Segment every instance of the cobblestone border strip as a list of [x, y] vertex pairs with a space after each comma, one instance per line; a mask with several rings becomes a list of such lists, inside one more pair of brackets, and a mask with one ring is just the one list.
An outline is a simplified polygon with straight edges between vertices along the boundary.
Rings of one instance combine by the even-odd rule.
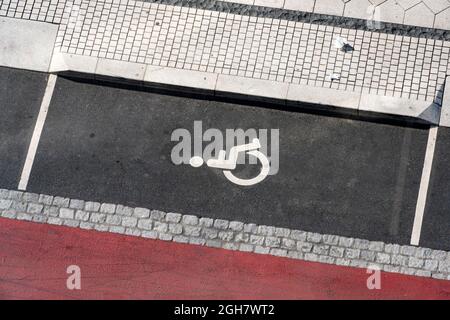
[[385, 271], [445, 280], [450, 280], [450, 252], [397, 244], [386, 244], [381, 242], [308, 232], [242, 222], [208, 218], [136, 207], [136, 208], [108, 203], [93, 202], [48, 195], [29, 193], [12, 190], [0, 189], [0, 217], [21, 220], [122, 234], [212, 247], [285, 257], [302, 260], [362, 268], [377, 267]]

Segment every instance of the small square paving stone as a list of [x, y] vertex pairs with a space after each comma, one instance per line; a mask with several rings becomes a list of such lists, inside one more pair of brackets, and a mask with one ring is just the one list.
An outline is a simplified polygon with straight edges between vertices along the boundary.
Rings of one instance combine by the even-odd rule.
[[214, 227], [222, 230], [226, 230], [227, 229], [229, 225], [229, 221], [227, 220], [220, 219], [216, 219], [214, 222]]
[[437, 260], [425, 260], [424, 268], [429, 271], [435, 271], [439, 268], [438, 267], [439, 264]]
[[258, 228], [256, 224], [252, 223], [247, 223], [249, 224], [244, 224], [243, 231], [247, 233], [251, 233], [255, 234], [256, 233]]
[[39, 194], [31, 193], [24, 193], [22, 197], [23, 200], [29, 202], [38, 202], [39, 200]]
[[151, 230], [153, 227], [153, 220], [149, 219], [139, 219], [138, 224], [138, 228], [147, 230]]
[[201, 226], [208, 227], [212, 227], [214, 223], [214, 220], [210, 218], [205, 218], [203, 217], [199, 219], [199, 225]]
[[98, 212], [100, 209], [101, 204], [97, 202], [86, 202], [85, 205], [84, 209], [87, 211], [96, 212]]
[[343, 258], [344, 254], [345, 249], [340, 247], [332, 246], [330, 248], [330, 256], [335, 257]]
[[202, 238], [198, 237], [189, 237], [189, 243], [191, 244], [198, 245], [202, 245], [206, 244], [206, 240]]
[[345, 247], [349, 248], [350, 246], [351, 248], [354, 243], [354, 239], [352, 238], [340, 237], [339, 240], [339, 246]]
[[287, 250], [285, 249], [275, 248], [271, 248], [270, 250], [270, 254], [275, 255], [273, 256], [286, 257], [287, 255]]
[[218, 231], [214, 229], [208, 228], [203, 228], [201, 231], [201, 235], [206, 238], [209, 239], [214, 239], [218, 237]]
[[60, 207], [68, 207], [70, 202], [70, 200], [69, 198], [57, 197], [59, 196], [55, 197], [54, 197], [53, 201], [53, 205]]
[[315, 244], [313, 247], [313, 253], [315, 253], [321, 255], [327, 255], [329, 251], [329, 247], [328, 245], [324, 245], [320, 244], [321, 245]]
[[62, 219], [55, 217], [48, 217], [47, 222], [47, 223], [55, 225], [61, 225], [62, 223]]
[[226, 242], [232, 241], [234, 235], [233, 231], [219, 231], [218, 234], [218, 238], [224, 241], [228, 241]]
[[242, 231], [244, 227], [244, 223], [236, 221], [231, 221], [229, 224], [229, 228], [234, 231]]
[[55, 197], [47, 195], [42, 195], [42, 193], [39, 197], [39, 198], [38, 202], [43, 204], [46, 205], [52, 205], [53, 201], [53, 198]]
[[431, 254], [431, 258], [437, 260], [445, 260], [447, 256], [447, 252], [440, 250], [433, 250], [433, 252]]
[[324, 244], [333, 245], [337, 245], [339, 241], [339, 237], [334, 235], [323, 235], [322, 237], [322, 241]]
[[12, 200], [10, 200], [0, 199], [0, 210], [5, 210], [10, 208], [12, 203]]
[[319, 243], [321, 242], [322, 236], [320, 234], [316, 233], [314, 233], [308, 232], [307, 235], [307, 241], [309, 241], [315, 243]]
[[38, 214], [42, 213], [42, 211], [44, 207], [42, 204], [34, 203], [29, 203], [28, 205], [27, 212], [33, 214]]
[[70, 203], [69, 207], [73, 209], [77, 209], [81, 210], [85, 208], [84, 207], [85, 202], [82, 200], [72, 199], [71, 201], [70, 199]]
[[234, 241], [238, 242], [247, 243], [250, 239], [250, 235], [246, 233], [236, 233], [234, 239]]
[[42, 215], [33, 215], [32, 221], [39, 223], [45, 223], [47, 221], [47, 217]]
[[341, 258], [337, 258], [336, 260], [336, 264], [342, 266], [348, 266], [350, 265], [350, 261], [349, 259]]
[[115, 213], [116, 205], [114, 204], [107, 203], [103, 203], [100, 208], [100, 212], [109, 214], [113, 214]]
[[416, 251], [416, 247], [410, 246], [402, 246], [400, 250], [401, 254], [409, 256], [414, 256]]
[[250, 244], [241, 243], [240, 245], [239, 243], [239, 250], [245, 252], [252, 252], [254, 250], [254, 246]]
[[119, 226], [115, 225], [109, 227], [109, 231], [113, 233], [124, 234], [125, 232], [125, 228], [123, 226]]
[[101, 232], [105, 232], [109, 230], [109, 226], [108, 225], [100, 224], [95, 224], [94, 227], [94, 229]]
[[9, 218], [12, 219], [16, 217], [17, 213], [15, 210], [8, 209], [10, 210], [6, 210], [1, 213], [1, 216], [5, 218]]
[[349, 259], [359, 259], [360, 255], [360, 250], [358, 249], [347, 248], [345, 251], [345, 257]]
[[88, 230], [90, 230], [94, 228], [94, 224], [89, 222], [80, 222], [80, 228]]
[[168, 224], [163, 222], [155, 221], [153, 225], [153, 230], [154, 230], [160, 233], [166, 233], [168, 230]]
[[74, 217], [74, 210], [66, 208], [61, 208], [60, 211], [59, 217], [63, 219], [73, 219]]
[[78, 227], [80, 223], [80, 221], [76, 220], [68, 219], [64, 219], [63, 221], [63, 225], [71, 227]]
[[26, 211], [27, 209], [28, 203], [23, 201], [12, 201], [10, 208], [19, 211]]
[[5, 189], [0, 189], [0, 198], [3, 199], [8, 199], [9, 197], [9, 190]]
[[178, 213], [174, 213], [170, 212], [166, 214], [165, 219], [167, 222], [176, 223], [180, 222], [181, 220], [182, 215]]
[[275, 236], [280, 237], [289, 237], [290, 231], [289, 229], [285, 228], [277, 228], [279, 227], [275, 228]]
[[424, 264], [424, 260], [419, 258], [414, 257], [410, 257], [409, 260], [408, 265], [409, 267], [418, 268], [422, 268]]
[[108, 224], [115, 225], [120, 225], [121, 223], [121, 216], [117, 215], [107, 215], [106, 219], [106, 223]]
[[59, 212], [59, 208], [55, 206], [44, 206], [43, 213], [45, 215], [50, 216], [54, 216], [54, 217], [58, 216]]
[[371, 261], [371, 262], [375, 261], [376, 257], [376, 252], [368, 250], [361, 250], [360, 254], [360, 258], [363, 260], [367, 261]]
[[77, 210], [75, 214], [75, 218], [76, 220], [87, 221], [89, 220], [89, 212], [88, 212], [81, 210]]
[[183, 226], [184, 232], [184, 234], [188, 236], [199, 237], [201, 232], [201, 227], [199, 226], [195, 226], [185, 225]]
[[158, 239], [165, 241], [172, 241], [173, 239], [173, 235], [171, 234], [160, 232], [158, 234]]
[[9, 198], [13, 200], [21, 200], [23, 195], [23, 192], [14, 190], [11, 190], [9, 193]]
[[297, 249], [302, 252], [310, 252], [312, 250], [313, 246], [313, 244], [308, 242], [298, 241], [297, 242]]
[[374, 242], [370, 242], [369, 246], [369, 250], [376, 251], [380, 252], [384, 250], [384, 244], [383, 242], [375, 241]]
[[143, 231], [141, 235], [141, 236], [145, 238], [156, 239], [158, 238], [158, 233], [155, 231]]
[[128, 227], [132, 227], [132, 228], [137, 226], [138, 220], [138, 219], [134, 217], [130, 217], [126, 216], [124, 217], [122, 217], [122, 226]]
[[91, 212], [90, 220], [88, 220], [94, 223], [100, 224], [105, 222], [106, 220], [106, 214], [94, 212], [92, 214]]
[[169, 223], [169, 233], [176, 235], [179, 235], [183, 233], [183, 228], [181, 224], [177, 224]]
[[139, 236], [141, 235], [141, 231], [139, 229], [133, 228], [126, 228], [125, 233], [126, 235], [135, 236]]
[[305, 241], [307, 237], [307, 232], [296, 230], [292, 230], [290, 233], [290, 238], [295, 239], [293, 240]]
[[384, 252], [393, 254], [397, 254], [400, 253], [400, 245], [396, 244], [386, 244], [384, 250]]
[[181, 235], [176, 235], [173, 237], [173, 241], [181, 243], [189, 243], [189, 237]]
[[151, 210], [150, 215], [151, 219], [160, 221], [164, 221], [165, 215], [166, 213], [162, 211], [156, 210]]
[[282, 242], [281, 244], [283, 248], [291, 249], [295, 249], [296, 247], [296, 241], [288, 238], [282, 238]]
[[182, 221], [184, 224], [191, 225], [197, 225], [199, 221], [198, 217], [193, 215], [185, 215], [182, 217]]
[[417, 248], [416, 250], [415, 257], [420, 258], [429, 258], [431, 256], [432, 250], [433, 249], [425, 248]]
[[357, 249], [369, 249], [370, 243], [370, 241], [369, 240], [361, 239], [354, 239], [354, 242], [353, 247]]
[[254, 245], [263, 245], [265, 238], [264, 236], [260, 235], [250, 235], [250, 239], [249, 242]]
[[264, 236], [270, 236], [274, 235], [275, 231], [275, 227], [270, 226], [260, 225], [259, 227], [258, 225], [257, 233]]
[[256, 247], [255, 245], [254, 251], [255, 253], [262, 254], [268, 254], [270, 250], [270, 248], [265, 247], [257, 245]]
[[117, 205], [116, 210], [116, 214], [118, 214], [124, 216], [131, 216], [133, 213], [134, 209], [130, 207], [121, 205]]
[[383, 253], [377, 253], [376, 258], [376, 262], [384, 264], [389, 264], [391, 261], [391, 256], [389, 254]]
[[149, 218], [150, 216], [150, 210], [145, 208], [143, 208], [137, 207], [139, 208], [135, 208], [134, 211], [133, 216], [137, 218]]

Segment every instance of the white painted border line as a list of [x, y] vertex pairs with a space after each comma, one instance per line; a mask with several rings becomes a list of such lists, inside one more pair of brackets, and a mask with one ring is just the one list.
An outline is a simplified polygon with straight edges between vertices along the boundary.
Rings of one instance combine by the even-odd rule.
[[58, 76], [50, 73], [48, 80], [43, 99], [41, 104], [39, 113], [29, 147], [18, 188], [20, 190], [25, 191], [27, 187], [31, 171], [34, 161], [41, 135], [47, 115], [50, 103], [53, 93], [57, 77]]
[[411, 245], [419, 245], [426, 202], [427, 198], [429, 184], [435, 149], [436, 141], [437, 137], [438, 127], [430, 127], [429, 133], [426, 152], [419, 191], [412, 233], [411, 240]]

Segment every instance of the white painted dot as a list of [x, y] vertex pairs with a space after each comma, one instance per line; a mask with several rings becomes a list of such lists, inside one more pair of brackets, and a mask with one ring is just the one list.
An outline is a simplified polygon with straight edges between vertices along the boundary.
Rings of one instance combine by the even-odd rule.
[[192, 167], [198, 167], [202, 166], [204, 162], [202, 158], [198, 156], [195, 156], [191, 158], [189, 162]]

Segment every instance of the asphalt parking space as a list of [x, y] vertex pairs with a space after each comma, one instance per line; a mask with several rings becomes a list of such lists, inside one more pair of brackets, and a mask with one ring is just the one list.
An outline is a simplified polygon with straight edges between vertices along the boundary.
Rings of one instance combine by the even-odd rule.
[[436, 146], [430, 180], [427, 199], [427, 204], [424, 215], [420, 245], [433, 248], [438, 248], [450, 250], [450, 173], [449, 169], [450, 149], [450, 128], [440, 127], [438, 131]]
[[14, 69], [0, 67], [0, 177], [0, 188], [16, 189], [18, 185], [25, 160], [29, 144], [31, 138], [43, 95], [45, 90], [47, 79], [47, 74]]
[[[54, 94], [29, 183], [28, 191], [99, 201], [141, 206], [169, 211], [293, 228], [324, 233], [409, 244], [427, 139], [428, 130], [268, 109], [121, 89], [58, 78]], [[184, 128], [192, 132], [195, 120], [203, 120], [203, 129], [214, 128], [224, 131], [228, 128], [280, 129], [280, 147], [279, 172], [253, 187], [237, 186], [228, 181], [220, 170], [207, 167], [195, 168], [188, 165], [174, 165], [171, 160], [171, 150], [177, 143], [171, 141], [171, 133], [178, 128]]]

